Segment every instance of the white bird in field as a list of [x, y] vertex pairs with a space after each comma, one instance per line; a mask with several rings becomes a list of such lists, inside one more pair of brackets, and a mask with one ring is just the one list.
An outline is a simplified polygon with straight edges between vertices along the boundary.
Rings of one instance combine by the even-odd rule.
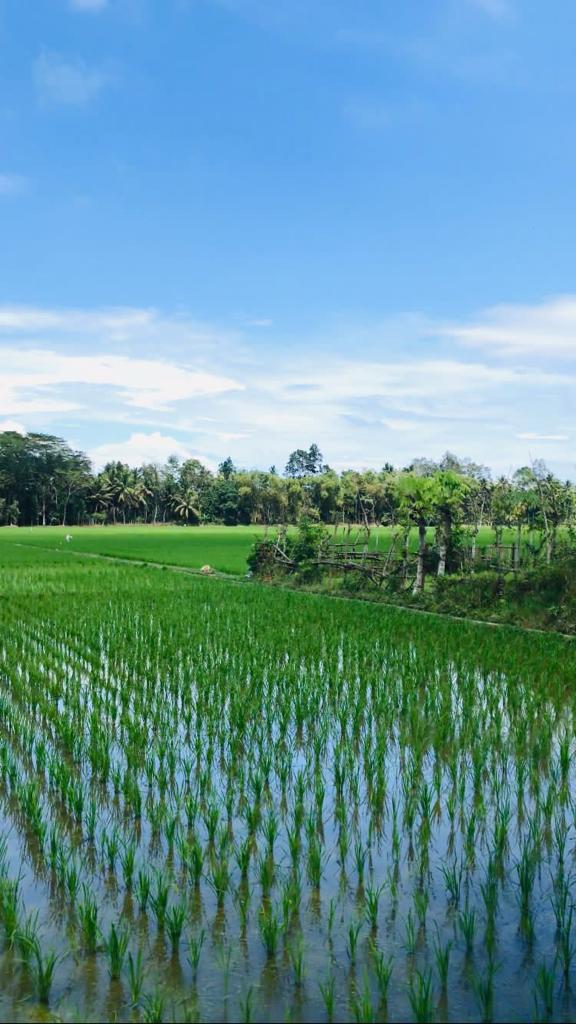
[[73, 535], [68, 534], [65, 536], [65, 540], [67, 543], [69, 542], [73, 539], [72, 536]]

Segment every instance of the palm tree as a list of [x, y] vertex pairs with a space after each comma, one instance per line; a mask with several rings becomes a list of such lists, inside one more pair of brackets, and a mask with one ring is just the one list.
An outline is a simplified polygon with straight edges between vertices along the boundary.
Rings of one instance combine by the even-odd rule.
[[199, 501], [197, 493], [190, 488], [176, 494], [172, 498], [173, 508], [177, 515], [188, 522], [192, 521], [197, 524], [200, 519]]
[[416, 575], [413, 586], [413, 594], [424, 590], [426, 541], [426, 530], [432, 516], [434, 507], [434, 485], [433, 478], [410, 472], [399, 474], [396, 480], [396, 494], [399, 505], [399, 518], [417, 526], [419, 539]]

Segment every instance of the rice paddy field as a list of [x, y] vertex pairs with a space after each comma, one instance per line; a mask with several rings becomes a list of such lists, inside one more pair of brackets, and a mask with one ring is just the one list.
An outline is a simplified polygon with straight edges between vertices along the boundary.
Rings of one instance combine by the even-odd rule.
[[0, 1019], [7, 1021], [493, 1021], [573, 1020], [576, 1016], [576, 958], [575, 647], [563, 638], [421, 616], [404, 610], [83, 558], [14, 543], [26, 533], [15, 529], [0, 536]]
[[[262, 536], [265, 528], [257, 525], [229, 527], [223, 526], [208, 526], [190, 527], [176, 526], [131, 525], [127, 526], [0, 528], [0, 543], [13, 543], [58, 551], [83, 552], [193, 568], [208, 564], [222, 572], [230, 574], [245, 574], [246, 561], [255, 539]], [[372, 528], [369, 547], [373, 550], [385, 550], [389, 548], [392, 532], [389, 527]], [[480, 530], [477, 541], [479, 549], [494, 542], [494, 531], [486, 526]], [[412, 551], [417, 551], [417, 530], [413, 529], [410, 540]], [[504, 543], [512, 543], [515, 531], [505, 530]], [[431, 527], [428, 540], [433, 543], [434, 531]], [[352, 530], [350, 536], [359, 535], [357, 530]], [[67, 534], [73, 538], [69, 543], [65, 539]], [[340, 539], [345, 535], [339, 530]]]

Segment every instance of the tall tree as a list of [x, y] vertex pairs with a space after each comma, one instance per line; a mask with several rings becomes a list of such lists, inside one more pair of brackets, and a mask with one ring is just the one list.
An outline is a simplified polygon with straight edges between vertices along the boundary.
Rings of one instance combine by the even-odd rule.
[[415, 525], [418, 530], [418, 550], [416, 575], [413, 586], [413, 592], [418, 593], [424, 589], [425, 573], [426, 539], [427, 528], [431, 521], [434, 513], [437, 494], [432, 477], [412, 472], [400, 474], [396, 480], [396, 489], [400, 519], [404, 519], [410, 525]]

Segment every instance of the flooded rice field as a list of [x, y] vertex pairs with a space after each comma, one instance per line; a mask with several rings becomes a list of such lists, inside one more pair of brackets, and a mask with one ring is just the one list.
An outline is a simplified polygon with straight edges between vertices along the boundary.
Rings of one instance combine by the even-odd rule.
[[1, 1020], [236, 1021], [449, 1021], [572, 1020], [576, 1015], [575, 740], [576, 658], [570, 641], [416, 615], [393, 609], [124, 567], [48, 559], [0, 568], [0, 1016]]

